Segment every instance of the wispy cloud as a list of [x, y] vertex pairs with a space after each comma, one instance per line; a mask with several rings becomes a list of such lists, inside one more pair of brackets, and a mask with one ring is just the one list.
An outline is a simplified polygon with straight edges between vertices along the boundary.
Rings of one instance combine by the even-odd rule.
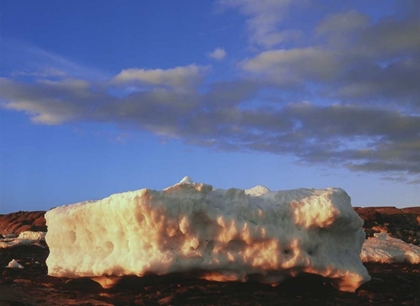
[[[342, 12], [327, 16], [317, 25], [316, 30], [316, 34], [320, 35], [327, 34], [331, 35], [332, 33], [336, 33], [341, 36], [342, 33], [350, 33], [356, 30], [362, 30], [366, 29], [369, 25], [371, 21], [369, 17], [355, 10], [348, 11]], [[341, 38], [337, 37], [335, 38]]]
[[420, 87], [415, 84], [420, 77], [420, 37], [414, 33], [420, 33], [420, 21], [418, 17], [413, 17], [404, 19], [389, 17], [374, 23], [362, 14], [353, 11], [328, 16], [319, 22], [313, 37], [313, 42], [312, 46], [286, 48], [263, 51], [253, 57], [244, 60], [238, 65], [242, 70], [257, 78], [285, 90], [289, 86], [300, 86], [298, 89], [311, 88], [314, 95], [327, 99], [333, 98], [344, 103], [366, 103], [379, 105], [383, 107], [383, 103], [397, 105], [418, 113], [420, 109]]
[[63, 78], [67, 76], [67, 73], [63, 71], [56, 68], [42, 68], [36, 71], [28, 71], [22, 70], [18, 71], [14, 71], [10, 74], [12, 77], [16, 77], [25, 76], [40, 78]]
[[241, 64], [242, 69], [253, 74], [258, 78], [262, 78], [272, 83], [276, 83], [280, 85], [285, 84], [297, 84], [309, 81], [315, 82], [322, 81], [330, 81], [340, 70], [341, 63], [336, 58], [334, 51], [324, 49], [320, 47], [312, 47], [308, 48], [284, 49], [266, 51], [262, 52], [253, 58], [245, 60]]
[[48, 51], [28, 42], [9, 38], [2, 36], [1, 42], [2, 56], [0, 63], [0, 70], [10, 76], [15, 77], [60, 78], [66, 77], [73, 78], [80, 78], [92, 80], [103, 80], [111, 76], [105, 71], [87, 66]]
[[200, 67], [193, 64], [187, 66], [168, 69], [148, 69], [150, 70], [135, 68], [127, 69], [123, 70], [113, 78], [113, 82], [118, 84], [135, 84], [137, 83], [156, 86], [156, 85], [172, 87], [173, 88], [189, 88], [194, 87], [202, 81], [203, 77], [210, 69], [210, 67]]
[[237, 9], [239, 12], [248, 17], [246, 25], [249, 33], [249, 39], [251, 43], [266, 48], [270, 48], [280, 44], [300, 38], [303, 33], [299, 30], [293, 29], [279, 30], [279, 26], [283, 20], [287, 17], [289, 10], [292, 5], [297, 5], [304, 1], [300, 0], [261, 0], [257, 1], [249, 0], [220, 0], [221, 7]]
[[208, 54], [208, 57], [219, 61], [224, 59], [225, 58], [227, 54], [225, 50], [222, 48], [216, 48], [214, 51]]

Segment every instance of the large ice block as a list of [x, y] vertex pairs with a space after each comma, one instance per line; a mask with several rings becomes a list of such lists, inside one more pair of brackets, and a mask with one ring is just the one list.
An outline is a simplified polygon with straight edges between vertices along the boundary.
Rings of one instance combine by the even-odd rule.
[[127, 275], [141, 276], [151, 272], [160, 275], [169, 273], [195, 271], [197, 275], [209, 280], [226, 281], [244, 281], [252, 279], [276, 285], [286, 278], [302, 273], [314, 273], [329, 278], [334, 286], [343, 291], [353, 291], [370, 278], [359, 257], [365, 234], [362, 228], [363, 220], [353, 211], [348, 194], [340, 188], [316, 189], [301, 189], [271, 192], [261, 185], [248, 190], [236, 189], [221, 190], [202, 183], [194, 183], [188, 178], [184, 178], [181, 182], [161, 191], [146, 189], [116, 194], [104, 199], [54, 208], [45, 214], [48, 230], [46, 238], [50, 251], [47, 261], [48, 275], [64, 277], [91, 277], [101, 282], [105, 288], [117, 277]]

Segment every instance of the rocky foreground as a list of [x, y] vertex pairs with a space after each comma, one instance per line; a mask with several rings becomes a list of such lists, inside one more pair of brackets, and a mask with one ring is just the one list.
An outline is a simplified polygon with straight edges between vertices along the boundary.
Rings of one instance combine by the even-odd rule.
[[[244, 283], [236, 283], [210, 282], [176, 274], [164, 276], [150, 275], [142, 278], [128, 277], [112, 289], [106, 290], [89, 279], [74, 279], [56, 278], [48, 276], [45, 261], [49, 253], [47, 245], [0, 249], [0, 306], [7, 305], [280, 305], [415, 305], [420, 305], [420, 265], [400, 264], [365, 264], [373, 280], [361, 286], [354, 294], [334, 290], [327, 281], [321, 277], [313, 275], [305, 275], [291, 279], [277, 287], [252, 282]], [[365, 230], [368, 237], [378, 232], [387, 232], [391, 236], [420, 246], [420, 207], [401, 209], [390, 207], [354, 208], [365, 222]], [[0, 234], [18, 234], [25, 230], [46, 231], [44, 212], [19, 212], [0, 216]], [[4, 267], [15, 258], [25, 269], [9, 269]]]

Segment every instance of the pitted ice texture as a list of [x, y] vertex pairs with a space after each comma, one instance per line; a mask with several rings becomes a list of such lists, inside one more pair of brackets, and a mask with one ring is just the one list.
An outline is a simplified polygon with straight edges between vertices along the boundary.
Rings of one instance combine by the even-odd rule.
[[81, 203], [55, 208], [45, 214], [48, 227], [46, 238], [50, 251], [47, 261], [48, 275], [63, 277], [91, 277], [106, 287], [110, 287], [118, 277], [126, 275], [163, 274], [194, 271], [202, 278], [219, 281], [245, 281], [251, 279], [276, 285], [288, 277], [303, 273], [314, 273], [329, 278], [335, 287], [344, 291], [353, 291], [370, 278], [359, 257], [365, 234], [362, 228], [363, 220], [353, 211], [348, 194], [340, 188], [316, 189], [301, 189], [271, 192], [261, 185], [247, 190], [235, 189], [221, 190], [202, 183], [194, 183], [187, 176], [181, 182], [161, 191], [146, 189], [116, 194], [101, 200]]
[[375, 233], [374, 236], [376, 237], [367, 239], [364, 243], [360, 256], [363, 262], [392, 263], [401, 262], [405, 262], [413, 264], [420, 264], [420, 247], [415, 245], [406, 243], [402, 240], [390, 237], [387, 233]]
[[45, 238], [46, 232], [36, 231], [23, 231], [25, 232], [21, 232], [18, 237], [19, 239], [36, 240], [40, 241], [45, 240]]

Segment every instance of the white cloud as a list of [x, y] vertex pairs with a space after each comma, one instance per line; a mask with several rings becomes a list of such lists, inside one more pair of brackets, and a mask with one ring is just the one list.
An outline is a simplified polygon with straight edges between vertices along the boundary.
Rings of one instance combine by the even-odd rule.
[[91, 85], [88, 81], [84, 80], [76, 79], [63, 79], [59, 81], [43, 80], [39, 80], [38, 83], [40, 84], [44, 84], [51, 87], [52, 88], [60, 88], [70, 90], [74, 94], [81, 91], [85, 91], [89, 89]]
[[148, 85], [155, 85], [166, 86], [174, 88], [190, 88], [195, 86], [201, 82], [204, 76], [210, 69], [208, 66], [204, 67], [192, 64], [187, 66], [181, 66], [169, 69], [142, 69], [134, 68], [122, 70], [118, 75], [113, 78], [113, 82], [122, 84], [127, 83], [140, 83]]
[[286, 49], [265, 51], [250, 59], [243, 61], [240, 65], [245, 71], [250, 72], [260, 77], [265, 78], [271, 82], [279, 84], [284, 84], [299, 83], [307, 79], [323, 80], [331, 78], [340, 68], [339, 63], [336, 59], [332, 51], [319, 48], [298, 48], [294, 49]]
[[290, 30], [286, 31], [280, 31], [278, 27], [288, 13], [288, 9], [292, 3], [296, 3], [298, 1], [286, 0], [221, 0], [220, 3], [225, 7], [238, 9], [244, 15], [248, 16], [247, 27], [250, 34], [250, 42], [266, 48], [269, 48], [279, 44], [289, 39], [293, 39], [300, 35], [299, 31]]
[[36, 123], [47, 125], [57, 125], [61, 124], [74, 116], [74, 105], [70, 104], [63, 103], [60, 101], [52, 99], [46, 99], [40, 103], [36, 100], [32, 99], [17, 99], [10, 102], [5, 105], [5, 109], [10, 109], [18, 111], [23, 111], [27, 114], [31, 116], [31, 122]]
[[222, 48], [216, 48], [214, 51], [208, 54], [209, 57], [219, 61], [224, 59], [225, 58], [227, 54], [225, 50]]
[[89, 114], [90, 110], [94, 108], [97, 103], [106, 103], [109, 98], [100, 93], [96, 93], [92, 91], [91, 85], [88, 81], [73, 79], [66, 79], [58, 81], [40, 80], [30, 84], [26, 83], [13, 81], [5, 78], [0, 78], [0, 97], [4, 102], [0, 104], [3, 108], [12, 110], [23, 111], [31, 117], [31, 121], [35, 123], [50, 125], [57, 125], [65, 122], [81, 120]]
[[363, 29], [367, 27], [370, 21], [369, 17], [354, 10], [353, 10], [342, 13], [335, 14], [325, 17], [319, 24], [316, 29], [317, 33], [319, 34], [335, 32], [342, 32], [340, 33]]

